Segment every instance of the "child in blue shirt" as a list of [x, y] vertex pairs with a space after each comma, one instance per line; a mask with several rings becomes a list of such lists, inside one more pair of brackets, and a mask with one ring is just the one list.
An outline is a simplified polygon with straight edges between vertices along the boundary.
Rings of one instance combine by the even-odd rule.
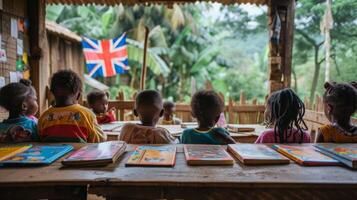
[[0, 89], [0, 106], [6, 109], [9, 113], [9, 118], [0, 123], [0, 142], [21, 142], [36, 141], [38, 140], [37, 125], [36, 121], [28, 117], [28, 116], [36, 114], [38, 109], [36, 93], [34, 89], [31, 85], [31, 81], [23, 79], [18, 83], [11, 83], [5, 86]]
[[214, 144], [218, 145], [231, 144], [235, 143], [234, 139], [230, 136], [228, 131], [226, 129], [219, 127], [215, 127], [216, 124], [220, 117], [220, 115], [224, 110], [224, 104], [222, 100], [216, 92], [207, 90], [203, 90], [195, 93], [192, 98], [191, 103], [192, 114], [194, 118], [196, 118], [198, 123], [198, 127], [193, 129], [185, 129], [181, 137], [181, 142], [184, 144]]

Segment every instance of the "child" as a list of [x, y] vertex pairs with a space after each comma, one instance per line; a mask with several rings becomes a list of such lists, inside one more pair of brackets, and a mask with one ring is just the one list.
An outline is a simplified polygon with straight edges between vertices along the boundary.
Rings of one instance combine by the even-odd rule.
[[224, 104], [222, 100], [215, 91], [203, 90], [195, 93], [192, 98], [191, 105], [192, 112], [192, 116], [197, 119], [198, 124], [198, 128], [184, 130], [184, 131], [181, 137], [181, 142], [185, 144], [216, 144], [220, 145], [227, 144], [232, 144], [236, 142], [234, 140], [225, 129], [220, 127], [214, 128], [220, 117], [220, 116], [224, 109]]
[[351, 124], [351, 117], [357, 110], [357, 85], [354, 83], [349, 84], [345, 83], [331, 83], [327, 82], [324, 86], [326, 90], [323, 97], [324, 107], [324, 111], [326, 116], [331, 124], [325, 125], [319, 128], [318, 133], [317, 142], [325, 142], [348, 143], [353, 143], [357, 142], [357, 126]]
[[181, 120], [178, 118], [174, 117], [175, 108], [175, 104], [171, 101], [165, 101], [163, 105], [164, 113], [163, 112], [163, 117], [159, 119], [159, 124], [166, 125], [179, 125], [181, 124]]
[[[304, 104], [292, 89], [282, 89], [271, 94], [271, 95], [268, 99], [265, 112], [265, 119], [268, 126], [274, 126], [274, 129], [269, 129], [263, 132], [254, 143], [309, 143], [311, 139], [309, 134], [305, 130], [307, 129], [303, 117], [305, 112], [305, 108]], [[301, 123], [305, 127], [303, 128], [301, 127]]]
[[105, 136], [98, 125], [94, 114], [88, 109], [78, 104], [77, 103], [81, 93], [82, 85], [82, 81], [75, 72], [68, 70], [60, 70], [53, 75], [51, 82], [50, 89], [55, 98], [55, 106], [50, 108], [43, 113], [39, 120], [39, 133], [41, 141], [50, 142], [83, 142], [81, 143], [89, 142], [91, 143], [105, 141]]
[[19, 142], [38, 141], [37, 122], [26, 116], [29, 115], [35, 115], [38, 109], [36, 93], [35, 89], [31, 85], [31, 81], [23, 79], [18, 83], [11, 83], [1, 88], [0, 93], [0, 106], [4, 107], [9, 113], [9, 117], [0, 124], [0, 142]]
[[141, 122], [141, 124], [128, 123], [123, 126], [120, 133], [119, 139], [128, 143], [135, 144], [160, 144], [175, 143], [175, 139], [165, 128], [155, 127], [159, 119], [163, 114], [163, 107], [161, 95], [157, 91], [151, 90], [146, 90], [139, 93], [136, 97], [134, 112], [134, 115], [138, 117]]
[[108, 110], [108, 100], [109, 94], [99, 90], [98, 90], [90, 92], [87, 96], [87, 100], [88, 104], [92, 109], [92, 110], [96, 115], [97, 120], [99, 124], [109, 123], [115, 121], [116, 121], [113, 109]]

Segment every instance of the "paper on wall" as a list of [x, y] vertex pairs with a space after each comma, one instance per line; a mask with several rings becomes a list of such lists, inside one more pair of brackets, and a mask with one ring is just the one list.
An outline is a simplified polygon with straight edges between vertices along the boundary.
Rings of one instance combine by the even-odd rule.
[[23, 46], [23, 40], [21, 39], [17, 39], [17, 55], [23, 55], [23, 48], [24, 44]]
[[16, 19], [15, 18], [11, 18], [11, 37], [16, 38], [17, 40], [18, 36], [18, 23]]
[[3, 0], [0, 0], [0, 10], [3, 10]]
[[4, 86], [5, 86], [5, 78], [1, 76], [0, 77], [0, 88]]
[[18, 77], [17, 72], [10, 72], [10, 83], [18, 82]]

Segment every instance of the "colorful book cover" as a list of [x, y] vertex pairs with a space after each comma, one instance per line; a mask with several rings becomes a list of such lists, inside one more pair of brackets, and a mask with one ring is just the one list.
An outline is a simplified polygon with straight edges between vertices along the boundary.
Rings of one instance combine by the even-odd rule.
[[328, 143], [323, 143], [319, 144], [315, 144], [314, 146], [321, 152], [343, 163], [352, 168], [357, 168], [357, 144], [348, 144]]
[[184, 145], [184, 151], [186, 160], [189, 165], [231, 165], [235, 164], [233, 159], [222, 146], [218, 145]]
[[114, 163], [119, 157], [121, 155], [125, 152], [126, 147], [126, 143], [121, 141], [108, 141], [110, 142], [106, 142], [91, 144], [87, 144], [83, 147], [76, 151], [67, 158], [62, 161], [63, 166], [64, 165], [73, 166], [83, 166], [102, 165], [112, 163]]
[[6, 160], [7, 159], [19, 153], [21, 153], [27, 150], [33, 146], [31, 145], [5, 145], [0, 147], [0, 161]]
[[301, 165], [312, 166], [325, 166], [336, 165], [340, 165], [340, 162], [334, 159], [324, 155], [316, 151], [314, 147], [310, 144], [294, 145], [286, 145], [281, 144], [277, 145], [273, 145], [272, 147], [280, 153], [284, 155]]
[[176, 155], [176, 147], [171, 145], [166, 145], [162, 146], [138, 146], [133, 152], [126, 163], [127, 166], [173, 166], [175, 165]]
[[31, 148], [8, 159], [0, 163], [5, 166], [10, 165], [33, 165], [50, 164], [56, 160], [72, 150], [74, 148], [70, 145], [64, 145], [44, 146], [36, 145]]
[[238, 160], [244, 164], [250, 165], [271, 164], [289, 164], [290, 160], [287, 158], [278, 153], [269, 147], [263, 144], [229, 144], [228, 147], [228, 151], [232, 153]]

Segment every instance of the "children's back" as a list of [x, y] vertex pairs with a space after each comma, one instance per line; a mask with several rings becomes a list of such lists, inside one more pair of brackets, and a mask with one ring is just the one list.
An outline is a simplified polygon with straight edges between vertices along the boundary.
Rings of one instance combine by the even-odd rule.
[[323, 97], [324, 107], [324, 112], [330, 123], [319, 128], [318, 133], [317, 142], [325, 142], [348, 143], [353, 143], [357, 142], [357, 126], [352, 124], [351, 123], [351, 118], [353, 114], [357, 111], [357, 84], [355, 83], [350, 84], [346, 83], [331, 83], [327, 82], [324, 86], [326, 90]]
[[294, 91], [288, 88], [277, 91], [271, 94], [267, 101], [265, 113], [265, 120], [268, 125], [274, 127], [274, 128], [264, 131], [258, 138], [254, 143], [309, 143], [311, 139], [310, 135], [306, 132], [307, 128], [303, 118], [305, 112], [305, 108], [304, 104]]
[[47, 142], [100, 142], [105, 140], [106, 138], [98, 124], [93, 112], [77, 103], [81, 92], [82, 83], [77, 74], [69, 70], [61, 70], [54, 74], [51, 80], [51, 91], [55, 97], [55, 106], [50, 108], [40, 117], [38, 126], [39, 130], [40, 140]]
[[156, 125], [159, 119], [163, 114], [163, 107], [162, 98], [160, 94], [156, 91], [152, 90], [144, 90], [138, 94], [135, 101], [135, 105], [134, 112], [135, 116], [139, 117], [141, 124], [135, 124], [129, 123], [124, 125], [122, 129], [120, 134], [119, 139], [128, 143], [139, 144], [161, 144], [176, 143], [175, 139], [166, 129], [160, 128], [156, 128]]
[[188, 144], [228, 144], [235, 143], [234, 139], [230, 136], [228, 131], [223, 128], [214, 128], [219, 119], [221, 114], [224, 109], [224, 103], [217, 93], [213, 91], [203, 90], [195, 93], [192, 98], [191, 103], [191, 108], [193, 117], [197, 119], [198, 127], [194, 129], [186, 129], [183, 133], [181, 137], [181, 143]]
[[9, 118], [0, 123], [0, 142], [19, 142], [38, 141], [37, 122], [29, 118], [28, 115], [32, 115], [36, 114], [38, 108], [36, 100], [37, 101], [36, 92], [32, 86], [30, 81], [26, 80], [22, 80], [18, 83], [11, 83], [1, 88], [0, 93], [0, 106], [4, 107], [9, 113]]

